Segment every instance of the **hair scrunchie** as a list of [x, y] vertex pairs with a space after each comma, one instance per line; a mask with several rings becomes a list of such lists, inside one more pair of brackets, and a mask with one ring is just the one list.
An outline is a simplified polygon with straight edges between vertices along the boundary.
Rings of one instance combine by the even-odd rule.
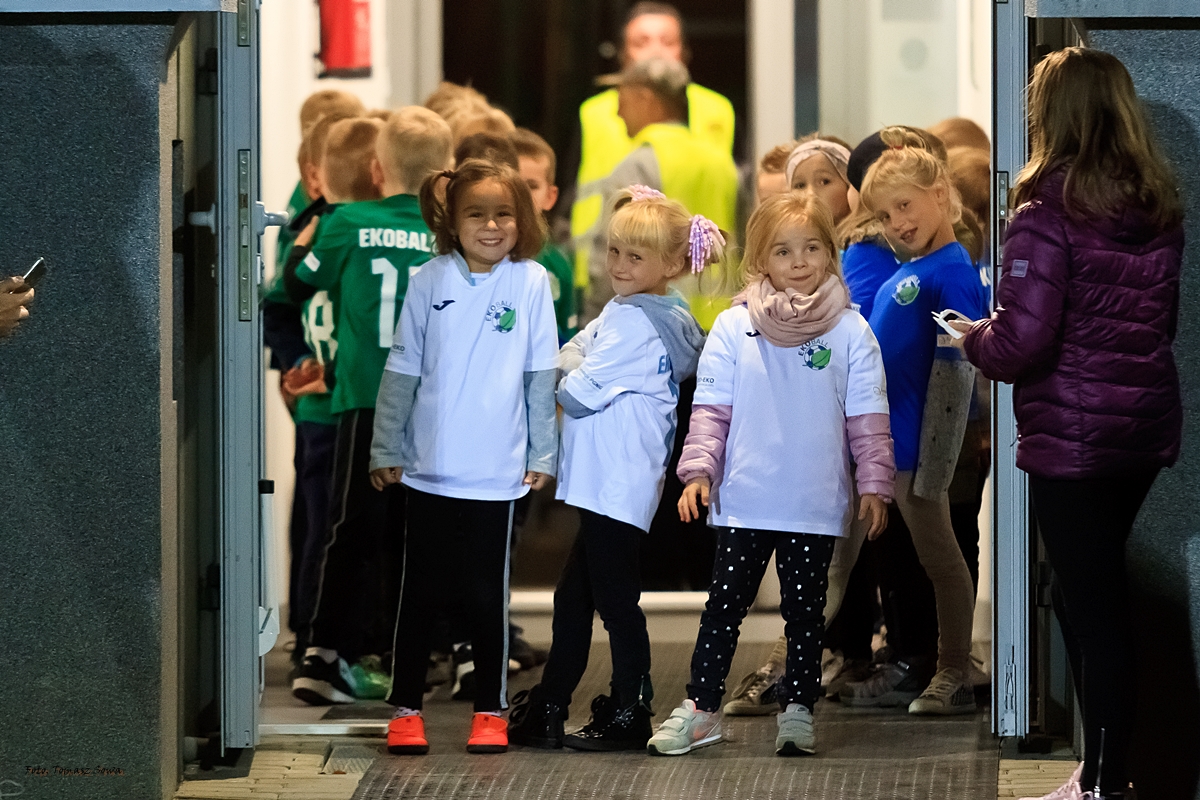
[[635, 184], [628, 187], [632, 201], [642, 201], [652, 199], [663, 200], [667, 199], [665, 194], [658, 190], [641, 184]]
[[713, 222], [702, 215], [696, 214], [691, 220], [689, 239], [689, 252], [692, 274], [699, 274], [704, 270], [712, 256], [716, 244], [725, 245], [725, 240], [718, 226]]

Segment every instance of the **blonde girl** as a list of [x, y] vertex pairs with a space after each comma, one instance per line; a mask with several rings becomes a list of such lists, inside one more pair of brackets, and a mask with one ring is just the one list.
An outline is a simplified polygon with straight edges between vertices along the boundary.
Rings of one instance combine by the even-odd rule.
[[508, 726], [500, 714], [507, 707], [508, 583], [513, 501], [548, 482], [555, 471], [558, 438], [553, 393], [558, 334], [548, 278], [544, 268], [530, 260], [546, 240], [544, 224], [520, 175], [510, 167], [470, 158], [456, 169], [430, 175], [421, 187], [421, 208], [440, 254], [412, 275], [379, 392], [371, 454], [372, 481], [378, 488], [397, 481], [407, 487], [404, 563], [394, 649], [393, 686], [387, 700], [397, 708], [388, 733], [388, 750], [399, 755], [428, 752], [421, 712], [434, 618], [449, 587], [462, 600], [471, 629], [477, 691], [468, 752], [505, 752]]
[[839, 269], [833, 220], [826, 205], [811, 195], [790, 192], [769, 199], [754, 212], [748, 225], [745, 263], [746, 287], [717, 319], [701, 356], [692, 426], [677, 473], [686, 485], [678, 506], [682, 520], [696, 518], [705, 504], [718, 538], [714, 576], [693, 655], [687, 697], [648, 742], [651, 754], [678, 755], [722, 739], [719, 706], [741, 622], [754, 598], [772, 553], [776, 558], [788, 649], [786, 672], [781, 684], [776, 751], [781, 756], [815, 752], [812, 711], [818, 695], [827, 573], [834, 546], [854, 517], [851, 457], [858, 463], [859, 513], [875, 536], [883, 529], [893, 476], [886, 384], [878, 346], [865, 320], [852, 309]]

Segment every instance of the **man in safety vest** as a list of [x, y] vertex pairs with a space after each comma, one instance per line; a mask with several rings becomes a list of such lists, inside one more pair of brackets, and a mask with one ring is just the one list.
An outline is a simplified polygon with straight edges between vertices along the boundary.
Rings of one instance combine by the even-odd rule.
[[[657, 58], [635, 62], [622, 73], [618, 90], [620, 115], [631, 139], [632, 149], [607, 176], [593, 183], [600, 202], [601, 217], [577, 242], [577, 251], [586, 255], [591, 280], [583, 312], [589, 320], [598, 316], [605, 303], [614, 295], [605, 273], [608, 221], [617, 192], [631, 184], [641, 184], [660, 190], [668, 197], [683, 204], [691, 214], [702, 214], [728, 233], [735, 227], [738, 183], [737, 169], [728, 150], [719, 147], [687, 126], [689, 74], [681, 62]], [[696, 276], [687, 275], [674, 283], [685, 296], [702, 328], [709, 329], [717, 314], [729, 305], [728, 291], [718, 296], [714, 291], [721, 276], [705, 272], [703, 284]]]
[[[581, 137], [580, 164], [577, 180], [577, 198], [571, 213], [571, 233], [576, 241], [576, 287], [586, 287], [589, 273], [587, 264], [588, 254], [579, 241], [598, 221], [602, 213], [600, 192], [595, 182], [605, 179], [635, 145], [617, 111], [618, 91], [614, 87], [592, 97], [580, 106]], [[679, 11], [667, 3], [638, 2], [630, 10], [624, 30], [621, 60], [623, 69], [643, 59], [658, 58], [684, 63], [687, 54], [682, 21]], [[709, 141], [726, 153], [732, 153], [735, 122], [733, 108], [728, 99], [718, 93], [691, 82], [687, 87], [684, 121], [696, 135]]]

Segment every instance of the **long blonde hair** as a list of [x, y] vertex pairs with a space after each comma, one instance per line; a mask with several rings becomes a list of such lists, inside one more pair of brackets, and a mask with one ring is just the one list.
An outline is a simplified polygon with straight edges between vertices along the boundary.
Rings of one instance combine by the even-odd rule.
[[1127, 69], [1115, 56], [1096, 50], [1072, 47], [1049, 54], [1035, 69], [1029, 89], [1029, 110], [1032, 150], [1030, 160], [1017, 179], [1012, 197], [1018, 206], [1035, 198], [1040, 183], [1048, 174], [1065, 165], [1067, 171], [1063, 192], [1064, 206], [1075, 217], [1116, 216], [1127, 206], [1143, 208], [1161, 230], [1180, 223], [1183, 213], [1176, 182], [1158, 150]]
[[767, 199], [756, 208], [747, 223], [746, 238], [741, 269], [743, 284], [749, 284], [767, 273], [765, 267], [772, 246], [781, 228], [788, 224], [805, 225], [812, 227], [828, 253], [830, 261], [827, 273], [834, 275], [845, 285], [840, 262], [836, 230], [832, 215], [827, 205], [812, 194], [796, 192], [785, 192]]

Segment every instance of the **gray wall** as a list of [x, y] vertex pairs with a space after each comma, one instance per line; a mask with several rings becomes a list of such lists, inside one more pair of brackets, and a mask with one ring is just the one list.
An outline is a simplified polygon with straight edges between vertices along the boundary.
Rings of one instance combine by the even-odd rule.
[[1181, 21], [1162, 20], [1133, 23], [1094, 20], [1090, 24], [1089, 45], [1114, 54], [1126, 64], [1148, 109], [1159, 140], [1174, 166], [1185, 196], [1187, 241], [1183, 267], [1179, 329], [1175, 352], [1181, 379], [1185, 414], [1182, 457], [1177, 465], [1160, 476], [1140, 516], [1130, 543], [1129, 555], [1136, 596], [1136, 619], [1140, 630], [1139, 727], [1135, 742], [1134, 778], [1142, 798], [1200, 798], [1200, 581], [1200, 29], [1155, 30]]
[[12, 339], [0, 344], [0, 782], [3, 795], [36, 798], [157, 798], [173, 792], [175, 696], [172, 626], [176, 615], [173, 577], [164, 578], [164, 532], [174, 528], [174, 419], [170, 399], [170, 267], [170, 143], [161, 120], [175, 120], [166, 59], [175, 28], [172, 16], [120, 15], [107, 18], [58, 15], [0, 15], [0, 274], [16, 274], [40, 255], [50, 262], [30, 319]]

